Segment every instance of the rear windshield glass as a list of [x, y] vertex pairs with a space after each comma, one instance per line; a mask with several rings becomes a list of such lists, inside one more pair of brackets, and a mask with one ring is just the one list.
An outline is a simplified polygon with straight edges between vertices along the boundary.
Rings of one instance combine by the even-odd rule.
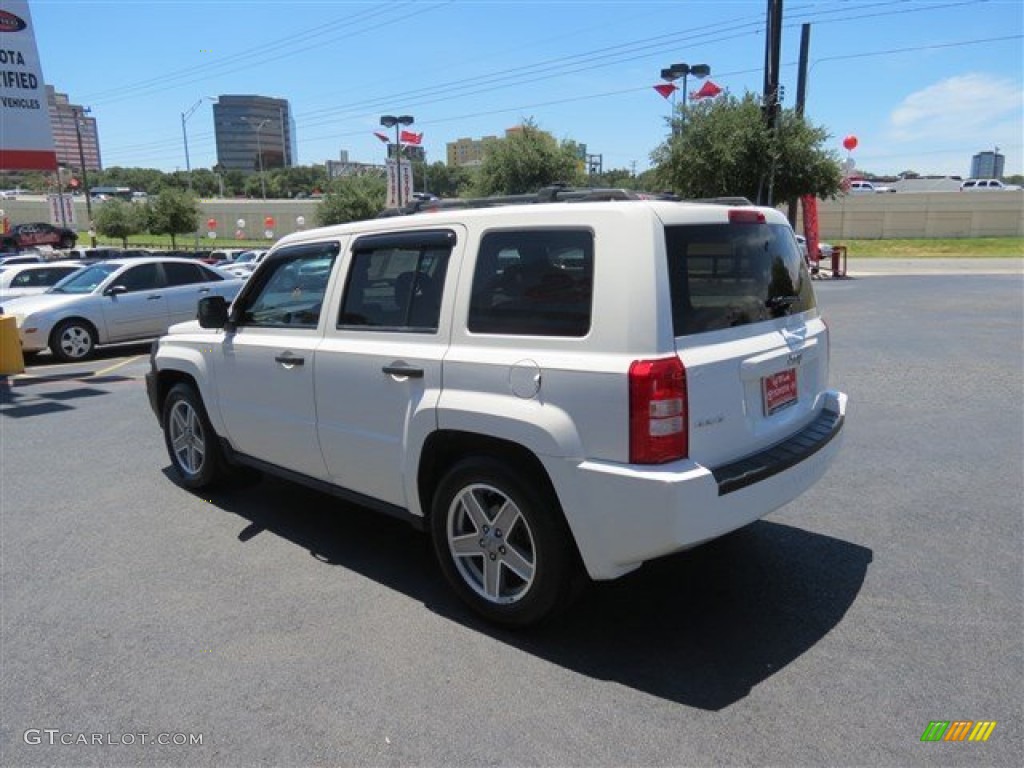
[[810, 277], [791, 230], [787, 226], [776, 224], [725, 223], [721, 224], [666, 227], [666, 242], [675, 336], [682, 336], [763, 321], [809, 310], [815, 306]]

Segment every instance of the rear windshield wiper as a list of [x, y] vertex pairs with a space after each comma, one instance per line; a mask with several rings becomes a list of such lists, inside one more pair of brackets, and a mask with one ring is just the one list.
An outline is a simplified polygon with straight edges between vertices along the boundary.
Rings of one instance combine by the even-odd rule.
[[788, 313], [790, 307], [800, 301], [800, 297], [796, 295], [782, 295], [770, 297], [765, 301], [765, 306], [775, 312]]

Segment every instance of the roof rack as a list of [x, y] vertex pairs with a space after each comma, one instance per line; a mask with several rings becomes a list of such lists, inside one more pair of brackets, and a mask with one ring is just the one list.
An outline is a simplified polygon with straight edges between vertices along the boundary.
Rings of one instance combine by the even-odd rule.
[[401, 208], [391, 208], [379, 213], [378, 217], [400, 216], [422, 212], [455, 209], [484, 208], [507, 205], [517, 205], [560, 202], [604, 201], [619, 200], [666, 200], [677, 201], [681, 199], [672, 193], [651, 193], [619, 188], [574, 188], [560, 183], [541, 188], [537, 193], [520, 194], [477, 198], [456, 198], [425, 200], [421, 199], [412, 200]]

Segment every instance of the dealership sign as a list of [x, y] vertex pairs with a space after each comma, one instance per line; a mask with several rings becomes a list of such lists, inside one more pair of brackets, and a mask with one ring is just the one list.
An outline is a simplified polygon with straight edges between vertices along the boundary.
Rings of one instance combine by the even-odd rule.
[[27, 0], [5, 0], [0, 11], [0, 170], [33, 170], [56, 171], [57, 162], [43, 77]]

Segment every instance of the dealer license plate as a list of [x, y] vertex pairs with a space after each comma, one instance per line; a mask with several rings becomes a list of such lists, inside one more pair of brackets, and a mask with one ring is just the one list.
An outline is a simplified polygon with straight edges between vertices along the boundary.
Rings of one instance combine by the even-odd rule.
[[762, 378], [762, 387], [764, 414], [769, 416], [796, 403], [798, 398], [797, 375], [796, 369], [788, 369], [776, 374]]

